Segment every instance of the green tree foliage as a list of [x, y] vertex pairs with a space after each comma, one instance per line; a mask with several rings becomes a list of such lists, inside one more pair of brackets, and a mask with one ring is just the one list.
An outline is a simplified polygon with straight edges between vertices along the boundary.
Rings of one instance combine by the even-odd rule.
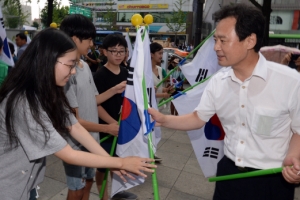
[[115, 29], [114, 26], [116, 21], [117, 13], [118, 12], [114, 11], [112, 5], [113, 5], [113, 1], [111, 0], [109, 0], [110, 6], [111, 7], [107, 7], [107, 11], [106, 12], [103, 16], [104, 20], [109, 27], [109, 29], [113, 30]]
[[[53, 7], [52, 22], [54, 22], [58, 24], [58, 26], [59, 26], [61, 22], [68, 13], [69, 11], [69, 7], [67, 6], [61, 6], [61, 4], [56, 0], [54, 0], [53, 3]], [[49, 26], [48, 23], [48, 2], [45, 7], [41, 10], [41, 23], [42, 23], [44, 28]]]
[[176, 42], [177, 34], [177, 33], [181, 32], [185, 32], [188, 25], [186, 21], [187, 13], [183, 12], [182, 9], [183, 4], [187, 2], [182, 0], [177, 0], [174, 4], [174, 5], [176, 9], [173, 9], [173, 12], [171, 17], [170, 18], [166, 18], [166, 26], [169, 28], [170, 32], [173, 32], [175, 36], [175, 40]]
[[11, 0], [7, 0], [5, 1], [4, 2], [4, 6], [3, 12], [5, 25], [10, 28], [18, 28], [27, 23], [26, 19], [29, 15], [30, 14], [26, 12], [26, 13], [22, 11], [21, 6], [19, 1]]
[[34, 21], [32, 25], [30, 26], [37, 28], [38, 30], [39, 26], [39, 23], [35, 21]]

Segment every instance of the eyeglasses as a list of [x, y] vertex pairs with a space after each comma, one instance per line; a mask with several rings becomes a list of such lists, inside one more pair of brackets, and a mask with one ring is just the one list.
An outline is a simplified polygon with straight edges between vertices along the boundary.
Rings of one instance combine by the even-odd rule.
[[75, 61], [73, 65], [66, 64], [57, 60], [56, 62], [60, 63], [61, 64], [69, 67], [70, 69], [70, 74], [72, 70], [72, 69], [76, 67], [78, 63], [78, 61]]
[[119, 54], [120, 56], [124, 56], [126, 52], [125, 50], [121, 51], [111, 50], [106, 50], [112, 53], [111, 54], [115, 56]]

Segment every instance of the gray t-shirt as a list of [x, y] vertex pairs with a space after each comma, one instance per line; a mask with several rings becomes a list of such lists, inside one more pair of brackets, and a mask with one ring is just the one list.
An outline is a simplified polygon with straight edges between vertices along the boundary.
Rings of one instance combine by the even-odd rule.
[[[83, 68], [76, 66], [76, 74], [70, 78], [68, 82], [64, 88], [66, 96], [68, 100], [71, 107], [74, 108], [78, 108], [79, 116], [82, 119], [88, 121], [93, 122], [98, 124], [98, 116], [97, 105], [95, 96], [99, 94], [96, 87], [89, 67], [87, 63], [81, 60], [83, 64]], [[83, 146], [73, 138], [67, 138], [67, 141], [73, 149], [79, 150]], [[99, 143], [99, 132], [90, 132], [93, 138]]]
[[[11, 200], [29, 200], [30, 191], [43, 181], [45, 169], [45, 156], [50, 155], [64, 148], [68, 144], [55, 129], [52, 124], [47, 114], [43, 111], [41, 111], [41, 117], [46, 128], [50, 134], [50, 138], [45, 145], [45, 137], [41, 127], [32, 117], [27, 100], [22, 99], [16, 106], [13, 121], [14, 128], [19, 140], [19, 146], [12, 150], [7, 150], [8, 138], [5, 123], [5, 107], [7, 100], [6, 98], [0, 105], [0, 199]], [[77, 121], [73, 114], [70, 114], [70, 120], [72, 125], [76, 123]]]

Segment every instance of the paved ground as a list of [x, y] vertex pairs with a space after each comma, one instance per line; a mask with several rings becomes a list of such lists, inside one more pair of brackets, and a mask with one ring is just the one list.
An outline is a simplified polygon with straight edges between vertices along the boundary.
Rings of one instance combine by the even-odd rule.
[[[157, 153], [159, 157], [163, 158], [163, 162], [158, 166], [157, 173], [160, 197], [161, 200], [211, 200], [214, 188], [214, 183], [210, 183], [203, 175], [198, 164], [187, 134], [185, 132], [162, 128], [162, 139], [159, 145]], [[66, 199], [67, 189], [62, 162], [54, 156], [49, 156], [47, 159], [47, 166], [45, 180], [40, 186], [39, 194], [40, 196], [39, 200], [62, 200]], [[149, 200], [153, 199], [151, 178], [148, 178], [144, 184], [131, 189], [129, 191], [133, 192], [139, 196], [139, 200]], [[94, 183], [89, 200], [95, 200], [99, 199], [97, 190]], [[300, 200], [300, 188], [298, 187], [296, 191], [295, 199]]]

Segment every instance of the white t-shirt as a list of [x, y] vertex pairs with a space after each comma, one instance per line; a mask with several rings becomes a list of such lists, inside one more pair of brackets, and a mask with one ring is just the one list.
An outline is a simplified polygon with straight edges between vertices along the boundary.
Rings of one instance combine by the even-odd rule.
[[281, 167], [289, 146], [289, 143], [293, 133], [300, 134], [300, 75], [294, 70], [282, 65], [268, 61], [259, 53], [259, 60], [255, 68], [251, 77], [242, 82], [236, 77], [231, 67], [224, 68], [211, 78], [203, 94], [200, 102], [196, 110], [200, 119], [207, 121], [216, 113], [220, 120], [226, 135], [224, 141], [224, 151], [225, 155], [235, 162], [237, 166], [263, 169]]

